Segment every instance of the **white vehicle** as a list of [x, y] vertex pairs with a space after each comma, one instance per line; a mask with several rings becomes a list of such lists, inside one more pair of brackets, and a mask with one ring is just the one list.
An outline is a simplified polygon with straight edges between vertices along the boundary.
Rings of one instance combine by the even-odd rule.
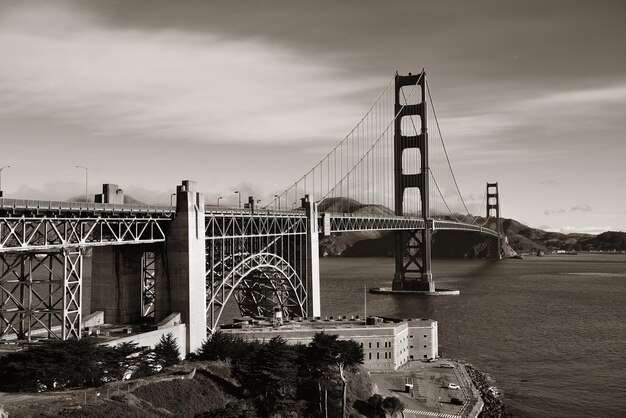
[[447, 386], [448, 389], [453, 389], [455, 390], [460, 388], [459, 385], [458, 385], [454, 383], [449, 383]]
[[441, 365], [440, 363], [440, 368], [453, 368], [455, 367], [451, 364], [447, 363], [442, 363]]

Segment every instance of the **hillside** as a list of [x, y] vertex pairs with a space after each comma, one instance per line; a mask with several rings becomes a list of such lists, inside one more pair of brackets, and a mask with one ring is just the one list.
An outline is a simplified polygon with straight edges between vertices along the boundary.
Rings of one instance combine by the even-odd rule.
[[[556, 250], [575, 251], [626, 251], [626, 232], [606, 232], [598, 235], [582, 234], [566, 234], [546, 231], [530, 227], [512, 219], [502, 218], [501, 222], [503, 231], [513, 252], [523, 253], [551, 252]], [[348, 232], [323, 238], [320, 243], [320, 254], [324, 256], [391, 256], [394, 251], [393, 233], [378, 231], [369, 231], [365, 232]], [[475, 256], [484, 252], [485, 238], [475, 233], [467, 233], [439, 231], [433, 238], [433, 256], [438, 257], [454, 257]], [[352, 199], [334, 198], [322, 202], [319, 207], [320, 212], [345, 212], [357, 215], [382, 216], [394, 214], [390, 209], [380, 205], [364, 205]], [[487, 220], [478, 216], [475, 223], [496, 230], [495, 219]], [[470, 222], [469, 216], [455, 215], [455, 219]]]

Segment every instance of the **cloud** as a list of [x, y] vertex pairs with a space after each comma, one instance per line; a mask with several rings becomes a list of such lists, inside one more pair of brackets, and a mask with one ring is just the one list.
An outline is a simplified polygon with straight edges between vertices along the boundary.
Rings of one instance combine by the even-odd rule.
[[572, 212], [591, 212], [592, 208], [587, 204], [582, 203], [576, 205], [572, 207], [568, 210], [562, 209], [547, 209], [544, 211], [544, 215], [563, 214], [563, 213]]
[[564, 209], [561, 209], [557, 210], [545, 210], [544, 213], [546, 215], [559, 214], [566, 213], [566, 210]]
[[350, 98], [351, 94], [387, 84], [378, 77], [342, 77], [341, 71], [329, 65], [255, 39], [229, 40], [212, 33], [193, 33], [171, 30], [148, 32], [99, 26], [97, 21], [81, 14], [41, 5], [39, 10], [19, 9], [0, 19], [0, 55], [4, 57], [0, 70], [0, 118], [37, 117], [88, 127], [93, 134], [118, 136], [133, 139], [169, 139], [199, 141], [213, 143], [238, 143], [253, 142], [276, 143], [301, 140], [337, 140], [355, 124], [367, 109]]
[[583, 212], [591, 212], [592, 210], [592, 208], [587, 204], [579, 204], [575, 206], [573, 206], [570, 210], [570, 212], [574, 212], [578, 211]]

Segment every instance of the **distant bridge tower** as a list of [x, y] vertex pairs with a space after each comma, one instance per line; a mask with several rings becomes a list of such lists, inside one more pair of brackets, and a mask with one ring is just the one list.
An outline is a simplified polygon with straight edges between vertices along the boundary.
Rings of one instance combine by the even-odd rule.
[[502, 235], [502, 227], [500, 217], [499, 192], [497, 181], [494, 183], [487, 183], [486, 190], [486, 218], [494, 217], [496, 221], [496, 230], [498, 234], [497, 247], [495, 254], [491, 251], [490, 252], [489, 258], [495, 258], [502, 259], [502, 253], [501, 239]]
[[[405, 189], [410, 188], [418, 188], [421, 202], [421, 213], [425, 224], [423, 230], [395, 231], [395, 271], [393, 283], [393, 290], [417, 291], [435, 291], [431, 270], [431, 244], [432, 222], [430, 218], [429, 197], [429, 168], [428, 145], [426, 91], [425, 71], [420, 74], [403, 76], [396, 74], [395, 79], [395, 106], [394, 115], [397, 115], [394, 122], [394, 172], [395, 194], [395, 214], [399, 216], [404, 215], [403, 205]], [[408, 149], [418, 149], [420, 153], [420, 171], [416, 174], [404, 174], [403, 159], [403, 152]], [[404, 86], [413, 86], [417, 89], [421, 89], [421, 99], [419, 103], [402, 105], [399, 100]], [[420, 129], [415, 136], [405, 136], [402, 131], [402, 117], [418, 116]], [[415, 97], [420, 97], [419, 92]]]

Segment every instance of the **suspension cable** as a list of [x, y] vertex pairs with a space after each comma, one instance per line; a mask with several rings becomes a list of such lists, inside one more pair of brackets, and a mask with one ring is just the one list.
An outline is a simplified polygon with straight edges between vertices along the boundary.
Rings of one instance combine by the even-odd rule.
[[446, 159], [451, 172], [454, 183], [462, 203], [467, 213], [467, 214], [471, 216], [471, 214], [463, 198], [461, 193], [453, 170], [450, 161], [445, 144], [441, 131], [431, 94], [429, 86], [426, 80], [426, 87], [434, 117], [441, 141]]

